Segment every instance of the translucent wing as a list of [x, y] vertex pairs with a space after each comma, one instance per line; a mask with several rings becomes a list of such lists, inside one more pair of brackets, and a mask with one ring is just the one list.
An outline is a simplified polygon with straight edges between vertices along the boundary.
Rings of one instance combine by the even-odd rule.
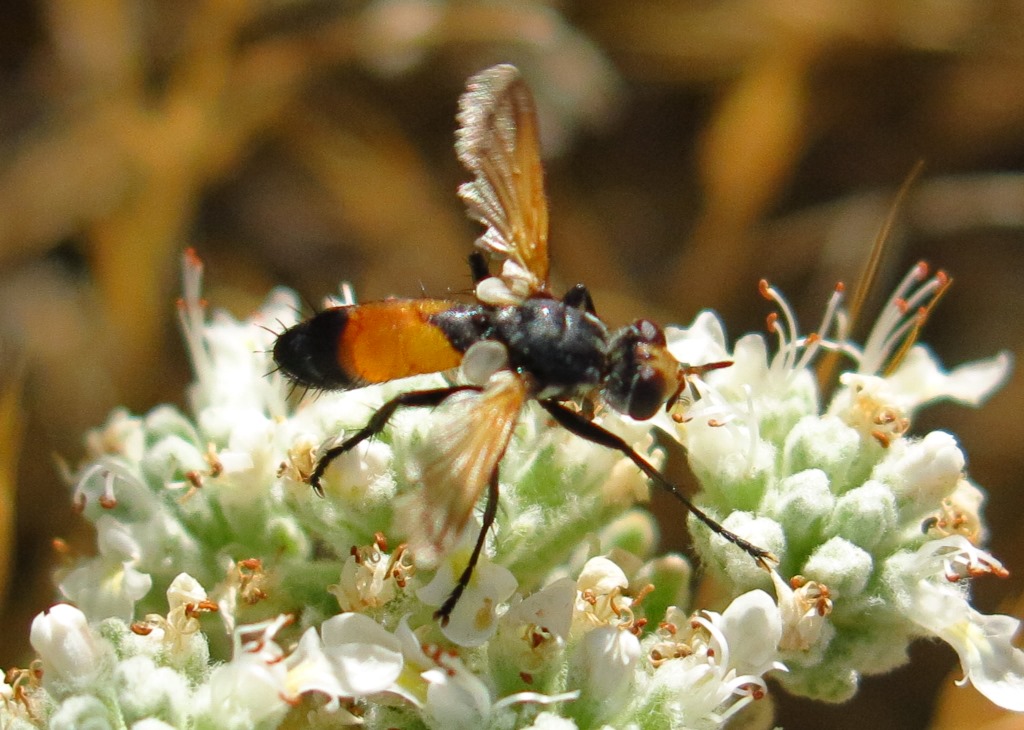
[[481, 72], [470, 79], [459, 104], [456, 150], [459, 160], [474, 176], [474, 180], [459, 187], [459, 194], [466, 204], [469, 215], [488, 227], [475, 243], [483, 250], [506, 260], [500, 277], [511, 297], [520, 300], [534, 293], [548, 293], [548, 217], [539, 147], [538, 127], [532, 94], [514, 66], [498, 65]]
[[434, 452], [424, 459], [419, 476], [423, 488], [408, 495], [408, 502], [403, 505], [404, 519], [410, 533], [412, 546], [418, 557], [430, 557], [446, 553], [459, 537], [491, 475], [505, 452], [527, 394], [525, 384], [519, 376], [505, 369], [493, 376], [483, 391], [472, 391], [454, 397], [435, 432], [431, 434], [430, 447]]

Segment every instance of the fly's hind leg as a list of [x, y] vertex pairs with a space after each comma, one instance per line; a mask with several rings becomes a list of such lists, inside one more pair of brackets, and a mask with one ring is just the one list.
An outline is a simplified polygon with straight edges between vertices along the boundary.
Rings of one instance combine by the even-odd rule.
[[482, 522], [477, 539], [467, 565], [459, 577], [457, 584], [441, 606], [434, 614], [435, 619], [440, 620], [442, 626], [447, 626], [452, 612], [470, 581], [486, 540], [486, 536], [494, 522], [497, 512], [499, 488], [499, 475], [498, 466], [495, 466], [489, 481], [487, 500], [482, 518]]
[[689, 511], [715, 533], [741, 548], [766, 569], [778, 561], [777, 557], [769, 551], [759, 547], [727, 529], [695, 505], [679, 491], [673, 483], [621, 438], [558, 402], [553, 400], [539, 401], [547, 412], [561, 425], [574, 434], [594, 443], [619, 451], [634, 462], [643, 473], [685, 505]]
[[440, 404], [454, 393], [467, 390], [480, 390], [480, 386], [466, 385], [457, 385], [441, 388], [406, 392], [395, 397], [383, 404], [372, 416], [367, 425], [341, 443], [326, 450], [318, 459], [310, 476], [310, 484], [319, 496], [325, 496], [321, 482], [325, 471], [333, 461], [363, 441], [379, 433], [398, 409], [402, 407], [432, 407]]

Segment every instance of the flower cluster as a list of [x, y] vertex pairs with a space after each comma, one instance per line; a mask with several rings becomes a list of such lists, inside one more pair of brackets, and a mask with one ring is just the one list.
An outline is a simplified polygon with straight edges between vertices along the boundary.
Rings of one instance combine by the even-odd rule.
[[[909, 273], [884, 308], [863, 349], [846, 340], [838, 287], [817, 332], [801, 337], [791, 308], [775, 289], [762, 281], [762, 294], [777, 306], [768, 323], [779, 345], [772, 356], [761, 335], [744, 336], [729, 353], [720, 322], [710, 313], [701, 314], [691, 328], [669, 331], [670, 348], [679, 359], [698, 362], [732, 359], [734, 367], [711, 372], [696, 385], [699, 395], [683, 424], [667, 419], [662, 424], [688, 448], [691, 465], [701, 481], [703, 502], [731, 529], [780, 557], [779, 573], [792, 577], [790, 591], [775, 576], [780, 608], [791, 607], [779, 655], [790, 670], [778, 678], [792, 692], [836, 703], [852, 697], [862, 675], [884, 673], [906, 662], [908, 645], [915, 636], [936, 636], [950, 643], [960, 656], [965, 675], [981, 691], [1002, 706], [1024, 711], [1024, 654], [1010, 644], [1018, 622], [1008, 617], [984, 617], [969, 606], [968, 579], [986, 573], [1006, 575], [1001, 565], [977, 546], [985, 535], [979, 511], [983, 494], [964, 474], [965, 458], [953, 435], [939, 430], [919, 437], [909, 435], [910, 421], [923, 405], [942, 398], [976, 406], [1005, 380], [1011, 363], [1007, 352], [945, 373], [927, 349], [913, 341], [932, 304], [950, 282], [941, 271], [932, 277], [923, 263]], [[734, 594], [767, 584], [765, 575], [691, 519], [704, 565]], [[824, 407], [818, 382], [807, 366], [822, 350], [837, 352], [853, 363]]]
[[[363, 427], [374, 410], [401, 389], [441, 385], [440, 375], [297, 400], [266, 359], [275, 331], [295, 320], [296, 297], [281, 290], [248, 322], [206, 312], [199, 290], [201, 265], [190, 255], [180, 313], [197, 378], [189, 391], [191, 417], [165, 405], [139, 417], [119, 410], [87, 439], [88, 459], [67, 474], [76, 507], [97, 529], [97, 556], [70, 562], [57, 577], [63, 601], [36, 617], [30, 637], [39, 659], [25, 670], [7, 672], [0, 718], [3, 727], [272, 728], [280, 725], [459, 728], [715, 728], [766, 695], [769, 672], [798, 694], [840, 702], [854, 692], [860, 676], [896, 667], [914, 637], [937, 636], [958, 651], [967, 679], [1001, 706], [1024, 710], [1024, 654], [1009, 643], [1018, 621], [980, 614], [968, 604], [968, 579], [1006, 570], [981, 548], [980, 491], [964, 476], [964, 456], [949, 433], [910, 436], [909, 423], [920, 405], [940, 397], [976, 403], [999, 385], [1009, 368], [1006, 355], [944, 373], [923, 348], [902, 346], [917, 332], [913, 313], [933, 299], [944, 283], [917, 270], [906, 281], [862, 350], [845, 339], [837, 292], [817, 333], [801, 337], [784, 300], [767, 284], [762, 290], [781, 310], [770, 326], [779, 343], [773, 356], [762, 336], [744, 336], [730, 351], [717, 318], [705, 312], [687, 329], [669, 330], [670, 349], [683, 362], [733, 361], [733, 366], [694, 377], [685, 405], [655, 424], [686, 447], [702, 488], [697, 501], [728, 528], [779, 556], [777, 570], [767, 573], [747, 555], [691, 520], [705, 572], [719, 583], [721, 605], [691, 606], [692, 567], [683, 556], [656, 554], [657, 534], [651, 516], [633, 506], [646, 497], [647, 484], [629, 460], [550, 426], [540, 408], [526, 407], [501, 467], [501, 507], [475, 574], [445, 625], [432, 618], [467, 563], [478, 528], [473, 520], [455, 549], [433, 561], [408, 549], [405, 501], [417, 499], [416, 476], [445, 408], [401, 410], [383, 432], [330, 464], [318, 499], [307, 483], [319, 452], [340, 434]], [[595, 417], [655, 463], [662, 461], [650, 425], [600, 410]], [[836, 351], [854, 363], [826, 405], [809, 366], [821, 351]]]

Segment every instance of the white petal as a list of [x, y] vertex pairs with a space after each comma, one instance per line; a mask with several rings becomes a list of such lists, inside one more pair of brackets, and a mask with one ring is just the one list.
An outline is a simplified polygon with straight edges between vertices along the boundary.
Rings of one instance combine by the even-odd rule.
[[1012, 711], [1024, 711], [1024, 651], [1013, 647], [1012, 639], [1020, 624], [1019, 620], [1003, 615], [984, 615], [969, 607], [967, 618], [940, 631], [938, 635], [957, 651], [966, 678], [985, 696], [997, 705]]
[[611, 707], [622, 703], [633, 682], [635, 665], [641, 655], [641, 648], [637, 637], [631, 633], [613, 626], [602, 626], [589, 631], [580, 641], [576, 648], [573, 664], [576, 671], [582, 671], [584, 684], [583, 701], [598, 704], [598, 715], [603, 714]]
[[1012, 356], [1007, 350], [987, 359], [964, 364], [945, 373], [937, 360], [925, 346], [917, 345], [910, 350], [898, 369], [887, 379], [892, 392], [900, 394], [906, 400], [899, 405], [911, 409], [937, 399], [950, 399], [967, 405], [978, 406], [1005, 382], [1011, 370]]
[[109, 515], [103, 515], [96, 520], [97, 540], [97, 545], [100, 555], [111, 560], [124, 561], [138, 561], [141, 556], [141, 550], [129, 527]]
[[716, 383], [722, 379], [726, 379], [731, 383], [738, 385], [743, 384], [749, 384], [755, 387], [767, 375], [769, 362], [767, 345], [764, 338], [757, 334], [748, 334], [743, 336], [736, 342], [733, 353], [734, 363], [732, 367], [709, 374], [709, 380]]
[[589, 590], [598, 595], [603, 595], [609, 593], [615, 589], [624, 589], [628, 587], [628, 580], [620, 567], [606, 557], [598, 556], [587, 561], [580, 573], [577, 583], [577, 590], [582, 591]]
[[201, 715], [204, 711], [212, 718], [234, 717], [244, 713], [254, 724], [266, 722], [268, 727], [275, 725], [289, 708], [283, 697], [285, 686], [285, 668], [283, 663], [269, 664], [255, 654], [244, 653], [215, 668], [211, 674], [205, 689], [208, 694], [205, 699], [201, 693], [196, 701], [201, 707], [204, 698], [209, 707], [200, 709]]
[[96, 621], [115, 616], [129, 622], [133, 618], [135, 603], [149, 592], [153, 580], [148, 574], [135, 570], [130, 562], [121, 563], [101, 556], [86, 560], [65, 576], [59, 585], [60, 591], [70, 600], [76, 603], [87, 615]]
[[200, 583], [186, 573], [180, 573], [171, 583], [167, 590], [166, 594], [169, 607], [171, 611], [188, 603], [197, 604], [207, 599], [207, 593]]
[[728, 359], [729, 355], [726, 347], [725, 334], [721, 321], [715, 313], [707, 309], [700, 312], [688, 328], [672, 326], [664, 328], [669, 352], [681, 363], [698, 364]]
[[321, 629], [325, 653], [334, 666], [339, 681], [347, 696], [360, 696], [385, 690], [393, 684], [401, 672], [403, 665], [403, 659], [399, 640], [367, 616], [354, 613], [346, 613], [331, 618], [324, 622]]
[[52, 672], [55, 678], [76, 682], [91, 679], [100, 669], [101, 652], [89, 628], [85, 614], [76, 607], [66, 604], [56, 604], [33, 619], [30, 632], [30, 642], [43, 663], [44, 679]]
[[481, 559], [470, 583], [451, 613], [449, 623], [442, 627], [442, 632], [447, 639], [461, 646], [468, 647], [480, 646], [492, 637], [498, 626], [499, 611], [515, 590], [518, 584], [514, 576], [507, 568]]
[[427, 692], [427, 701], [423, 711], [424, 718], [430, 727], [447, 730], [449, 728], [473, 728], [486, 727], [491, 708], [491, 696], [485, 684], [477, 677], [471, 673], [456, 659], [447, 660], [444, 668], [436, 668], [423, 672], [422, 676], [429, 684]]
[[316, 691], [331, 697], [339, 697], [346, 694], [334, 671], [333, 666], [323, 651], [319, 635], [314, 627], [310, 627], [301, 637], [298, 645], [285, 661], [288, 670], [286, 682], [286, 692], [291, 699], [305, 693]]
[[762, 590], [753, 590], [739, 596], [733, 600], [723, 613], [717, 624], [728, 642], [730, 658], [729, 665], [740, 675], [761, 675], [772, 668], [778, 657], [778, 645], [782, 635], [781, 615], [778, 607], [770, 596]]
[[576, 582], [567, 577], [558, 580], [526, 598], [508, 612], [505, 619], [521, 623], [531, 623], [546, 629], [563, 640], [568, 637], [571, 625], [574, 600], [576, 595]]
[[898, 497], [930, 510], [954, 491], [964, 468], [965, 458], [954, 436], [942, 431], [932, 431], [920, 440], [904, 445], [906, 441], [899, 441], [888, 451], [885, 459], [875, 467], [872, 477], [890, 485]]

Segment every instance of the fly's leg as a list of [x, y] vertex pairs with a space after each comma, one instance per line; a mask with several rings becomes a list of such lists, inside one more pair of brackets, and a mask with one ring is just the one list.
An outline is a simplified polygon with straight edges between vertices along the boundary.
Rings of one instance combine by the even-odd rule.
[[558, 402], [551, 400], [539, 401], [546, 411], [561, 425], [574, 434], [589, 441], [619, 451], [633, 461], [642, 472], [686, 506], [689, 511], [715, 533], [736, 545], [747, 553], [765, 569], [769, 569], [773, 563], [778, 563], [777, 557], [769, 551], [759, 547], [727, 529], [695, 505], [679, 491], [673, 483], [621, 438]]
[[432, 407], [438, 405], [455, 393], [467, 390], [480, 390], [480, 386], [466, 385], [457, 385], [441, 388], [406, 392], [395, 397], [383, 404], [372, 416], [367, 425], [341, 443], [326, 450], [318, 459], [310, 476], [310, 484], [319, 496], [325, 496], [321, 481], [326, 470], [333, 461], [363, 441], [379, 433], [398, 409], [402, 407]]
[[486, 258], [482, 252], [475, 251], [468, 255], [468, 261], [470, 268], [472, 281], [474, 285], [479, 284], [490, 276], [489, 267]]
[[499, 472], [496, 464], [489, 481], [487, 500], [482, 518], [481, 528], [469, 560], [456, 585], [439, 609], [434, 614], [435, 619], [440, 620], [442, 626], [447, 626], [449, 622], [451, 613], [468, 585], [486, 540], [486, 535], [493, 524], [497, 513], [499, 486]]
[[589, 291], [585, 285], [581, 284], [576, 284], [563, 296], [563, 302], [568, 306], [583, 310], [591, 314], [595, 314], [595, 307]]

